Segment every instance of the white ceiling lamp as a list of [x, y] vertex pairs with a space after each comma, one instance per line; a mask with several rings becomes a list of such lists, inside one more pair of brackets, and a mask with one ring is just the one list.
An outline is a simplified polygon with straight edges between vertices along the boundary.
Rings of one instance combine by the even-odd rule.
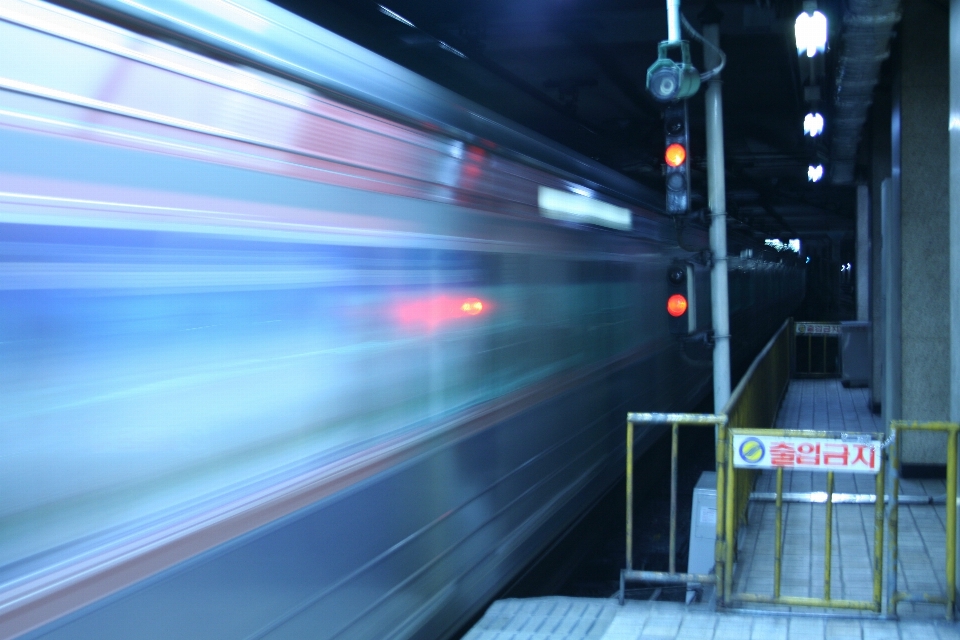
[[805, 135], [809, 135], [811, 137], [815, 137], [822, 133], [824, 125], [824, 121], [823, 116], [819, 113], [808, 113], [804, 119], [804, 131]]
[[822, 178], [823, 174], [823, 168], [822, 164], [817, 166], [809, 165], [808, 168], [808, 180], [811, 182], [818, 182]]
[[827, 20], [824, 14], [815, 9], [815, 5], [807, 7], [805, 2], [805, 10], [796, 18], [795, 29], [796, 42], [798, 54], [805, 52], [808, 58], [825, 51], [827, 40]]
[[403, 24], [412, 28], [416, 28], [414, 24], [399, 14], [386, 7], [382, 5], [378, 5], [379, 11], [385, 15]]

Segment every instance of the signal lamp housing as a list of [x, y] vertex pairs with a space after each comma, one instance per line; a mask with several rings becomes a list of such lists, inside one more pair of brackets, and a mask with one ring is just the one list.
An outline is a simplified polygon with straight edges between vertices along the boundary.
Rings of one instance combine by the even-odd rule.
[[668, 268], [667, 275], [668, 286], [667, 291], [668, 295], [666, 306], [670, 331], [673, 335], [682, 337], [691, 335], [697, 331], [696, 294], [696, 289], [694, 285], [695, 271], [694, 265], [690, 263], [677, 261]]
[[664, 115], [665, 150], [664, 155], [664, 173], [666, 184], [666, 212], [671, 215], [681, 215], [688, 212], [690, 197], [690, 190], [687, 157], [688, 157], [689, 139], [687, 121], [687, 109], [686, 102], [665, 106]]

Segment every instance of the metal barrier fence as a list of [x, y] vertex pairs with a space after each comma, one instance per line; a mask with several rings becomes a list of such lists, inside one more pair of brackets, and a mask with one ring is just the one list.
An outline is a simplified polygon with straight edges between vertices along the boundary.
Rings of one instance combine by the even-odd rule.
[[[756, 358], [733, 391], [724, 409], [724, 413], [729, 417], [728, 428], [771, 428], [775, 425], [778, 409], [788, 386], [790, 370], [792, 319], [788, 319]], [[746, 523], [750, 495], [759, 472], [751, 469], [737, 469], [732, 471], [726, 471], [731, 481], [725, 488], [728, 494], [725, 498], [732, 507], [729, 514], [735, 517], [735, 535], [741, 525]], [[735, 560], [737, 537], [726, 538], [734, 542], [726, 548], [726, 566], [732, 567]], [[723, 465], [727, 465], [731, 458], [726, 450], [723, 455]], [[718, 594], [718, 600], [723, 607], [722, 597], [731, 591], [725, 590]], [[717, 447], [728, 448], [728, 438], [721, 443], [719, 439]], [[732, 580], [732, 569], [726, 576]]]
[[[925, 422], [891, 421], [891, 432], [894, 444], [890, 449], [889, 462], [892, 478], [889, 521], [891, 561], [889, 571], [889, 589], [888, 614], [895, 616], [899, 602], [921, 602], [945, 604], [947, 617], [950, 621], [954, 619], [956, 580], [957, 484], [957, 451], [959, 424], [946, 422]], [[900, 435], [905, 431], [938, 431], [947, 433], [946, 510], [945, 534], [946, 538], [946, 594], [914, 594], [898, 591], [897, 570], [899, 551], [899, 488], [902, 439]]]
[[[728, 426], [764, 425], [773, 426], [778, 408], [789, 379], [791, 319], [788, 319], [756, 358], [731, 395], [723, 414], [683, 414], [629, 413], [627, 420], [627, 441], [626, 568], [621, 570], [619, 598], [622, 605], [627, 581], [642, 581], [660, 583], [696, 583], [717, 585], [718, 601], [722, 603], [724, 578], [732, 574], [725, 569], [734, 565], [730, 555], [736, 550], [736, 538], [726, 537], [727, 507], [732, 506], [732, 513], [736, 523], [745, 521], [749, 495], [756, 472], [748, 470], [736, 470], [740, 476], [739, 489], [732, 500], [726, 493], [728, 469]], [[678, 434], [680, 425], [716, 426], [717, 518], [715, 553], [715, 575], [677, 573], [676, 568], [676, 489]], [[667, 572], [634, 570], [632, 565], [633, 521], [633, 469], [635, 425], [656, 425], [670, 423], [672, 440], [671, 455], [671, 492], [669, 568]], [[733, 544], [727, 545], [726, 540], [734, 540]]]
[[[727, 415], [667, 413], [630, 413], [627, 418], [626, 495], [626, 568], [620, 571], [619, 603], [624, 603], [626, 581], [637, 581], [664, 583], [690, 583], [715, 584], [723, 573], [722, 563], [724, 557], [722, 549], [723, 531], [722, 527], [724, 502], [720, 488], [723, 484], [723, 465], [720, 457], [725, 448], [717, 446], [717, 519], [716, 530], [717, 540], [715, 553], [716, 563], [716, 575], [704, 574], [678, 573], [676, 569], [676, 520], [677, 464], [679, 429], [680, 425], [701, 426], [716, 426], [725, 441]], [[634, 449], [634, 433], [636, 424], [651, 426], [671, 423], [671, 483], [669, 549], [668, 572], [633, 570], [633, 509], [634, 481], [633, 467]]]
[[[948, 620], [954, 618], [956, 578], [958, 444], [960, 423], [892, 421], [887, 441], [882, 434], [849, 434], [820, 431], [771, 429], [789, 380], [793, 320], [786, 321], [741, 379], [722, 414], [628, 413], [627, 421], [626, 569], [621, 570], [619, 600], [623, 605], [626, 581], [715, 584], [718, 608], [735, 603], [756, 603], [795, 606], [809, 606], [881, 612], [883, 599], [884, 506], [888, 502], [889, 552], [887, 614], [895, 618], [899, 602], [944, 603]], [[908, 430], [937, 431], [947, 433], [946, 590], [944, 594], [914, 594], [897, 590], [897, 566], [899, 551], [899, 503], [934, 504], [936, 500], [918, 496], [899, 497], [901, 433]], [[677, 465], [679, 426], [716, 426], [717, 514], [714, 574], [681, 573], [676, 571]], [[669, 560], [668, 572], [633, 570], [633, 480], [635, 427], [671, 424], [671, 482]], [[816, 469], [826, 472], [823, 598], [784, 596], [781, 592], [783, 549], [783, 474], [786, 467], [805, 470]], [[834, 599], [831, 594], [832, 564], [833, 504], [842, 502], [874, 504], [873, 587], [871, 600]], [[773, 595], [734, 593], [734, 572], [741, 526], [747, 523], [747, 512], [756, 478], [762, 469], [776, 469], [776, 521], [774, 551]], [[835, 471], [875, 473], [875, 494], [837, 494], [834, 490]], [[884, 494], [887, 464], [892, 477], [890, 496]], [[811, 456], [806, 462], [798, 456]]]
[[[799, 377], [812, 378], [840, 376], [840, 368], [837, 364], [839, 357], [839, 340], [842, 326], [838, 323], [814, 322], [796, 322], [793, 327], [795, 339], [795, 374]], [[816, 365], [819, 358], [819, 366]]]
[[[868, 610], [880, 613], [882, 604], [882, 570], [884, 507], [883, 500], [875, 500], [873, 567], [873, 591], [871, 600], [832, 599], [832, 544], [835, 471], [876, 474], [876, 495], [882, 496], [884, 487], [883, 434], [847, 434], [807, 430], [755, 429], [730, 429], [729, 476], [732, 480], [728, 488], [728, 501], [736, 492], [736, 467], [755, 470], [776, 469], [776, 522], [774, 536], [774, 579], [772, 595], [733, 592], [732, 571], [725, 573], [724, 603], [752, 603]], [[783, 543], [783, 476], [785, 467], [794, 470], [826, 472], [826, 480], [823, 598], [781, 595]], [[728, 511], [726, 526], [726, 539], [737, 539], [737, 522]], [[734, 554], [733, 545], [728, 545], [726, 565], [732, 567]]]

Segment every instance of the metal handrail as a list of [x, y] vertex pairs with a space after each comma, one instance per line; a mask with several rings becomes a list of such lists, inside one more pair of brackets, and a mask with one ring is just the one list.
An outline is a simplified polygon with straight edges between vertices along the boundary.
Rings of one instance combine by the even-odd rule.
[[[834, 470], [826, 470], [825, 520], [823, 594], [822, 598], [781, 595], [781, 586], [783, 550], [783, 466], [776, 467], [776, 507], [774, 542], [774, 580], [772, 596], [753, 593], [733, 593], [732, 571], [728, 572], [724, 590], [727, 602], [834, 608], [872, 611], [880, 613], [882, 605], [882, 583], [884, 499], [877, 500], [875, 496], [883, 496], [884, 478], [884, 465], [881, 453], [876, 476], [876, 494], [872, 496], [875, 506], [874, 525], [873, 591], [871, 600], [849, 600], [833, 598], [831, 593], [832, 575], [832, 552], [834, 489]], [[729, 432], [730, 450], [727, 456], [729, 466], [728, 501], [736, 493], [736, 476], [734, 472], [733, 443], [737, 436], [767, 436], [787, 438], [833, 439], [842, 444], [846, 434], [813, 430], [749, 429], [730, 428]], [[726, 538], [732, 540], [736, 537], [736, 520], [732, 512], [727, 511]], [[871, 436], [871, 445], [882, 450], [883, 434], [858, 434]], [[733, 551], [730, 544], [727, 548], [726, 564], [732, 567]]]
[[[716, 528], [717, 538], [715, 574], [676, 573], [677, 466], [679, 431], [679, 426], [715, 426], [725, 443], [727, 419], [726, 415], [679, 413], [629, 413], [627, 417], [626, 520], [626, 568], [620, 571], [619, 603], [624, 604], [626, 581], [642, 581], [660, 583], [683, 583], [721, 584], [719, 576], [723, 575], [722, 528], [723, 493], [719, 490], [723, 482], [723, 454], [725, 447], [717, 446], [717, 521]], [[648, 425], [671, 424], [671, 478], [669, 556], [668, 572], [633, 570], [633, 483], [634, 436], [635, 424]]]
[[[957, 470], [958, 456], [957, 447], [960, 424], [948, 422], [920, 422], [902, 421], [891, 421], [890, 430], [893, 437], [893, 444], [890, 448], [889, 461], [892, 478], [889, 521], [891, 562], [888, 570], [889, 582], [888, 612], [894, 618], [897, 614], [897, 605], [901, 602], [915, 602], [945, 604], [947, 620], [954, 620], [956, 584], [957, 545]], [[946, 594], [915, 594], [899, 591], [897, 587], [897, 567], [899, 551], [899, 483], [900, 479], [902, 438], [900, 434], [905, 431], [924, 431], [943, 432], [947, 433], [946, 514]]]
[[[735, 484], [728, 468], [728, 427], [734, 425], [773, 426], [779, 404], [785, 392], [789, 375], [791, 319], [787, 319], [753, 362], [733, 392], [721, 414], [663, 413], [629, 413], [627, 417], [627, 445], [626, 568], [621, 570], [619, 600], [623, 605], [626, 581], [643, 581], [659, 583], [687, 583], [716, 584], [718, 604], [722, 606], [726, 595], [730, 593], [736, 537], [728, 534], [724, 524], [733, 509], [735, 521], [743, 520], [750, 493], [750, 486], [738, 496], [729, 497], [727, 488]], [[681, 426], [716, 426], [717, 513], [714, 574], [676, 573], [676, 508], [678, 433]], [[635, 425], [656, 425], [671, 424], [671, 482], [669, 567], [667, 572], [633, 570], [633, 469]]]

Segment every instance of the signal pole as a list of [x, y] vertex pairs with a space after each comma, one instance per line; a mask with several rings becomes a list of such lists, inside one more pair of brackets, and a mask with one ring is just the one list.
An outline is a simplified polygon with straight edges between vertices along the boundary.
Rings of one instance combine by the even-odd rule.
[[[727, 257], [725, 176], [722, 101], [720, 76], [716, 75], [709, 81], [705, 94], [707, 154], [708, 204], [711, 214], [709, 237], [714, 264], [711, 274], [712, 318], [715, 341], [713, 364], [714, 413], [720, 414], [728, 402], [731, 392], [729, 312]], [[701, 14], [704, 38], [719, 49], [719, 23], [722, 15], [712, 1]], [[720, 64], [720, 57], [715, 49], [708, 46], [704, 48], [704, 68], [711, 69]]]

